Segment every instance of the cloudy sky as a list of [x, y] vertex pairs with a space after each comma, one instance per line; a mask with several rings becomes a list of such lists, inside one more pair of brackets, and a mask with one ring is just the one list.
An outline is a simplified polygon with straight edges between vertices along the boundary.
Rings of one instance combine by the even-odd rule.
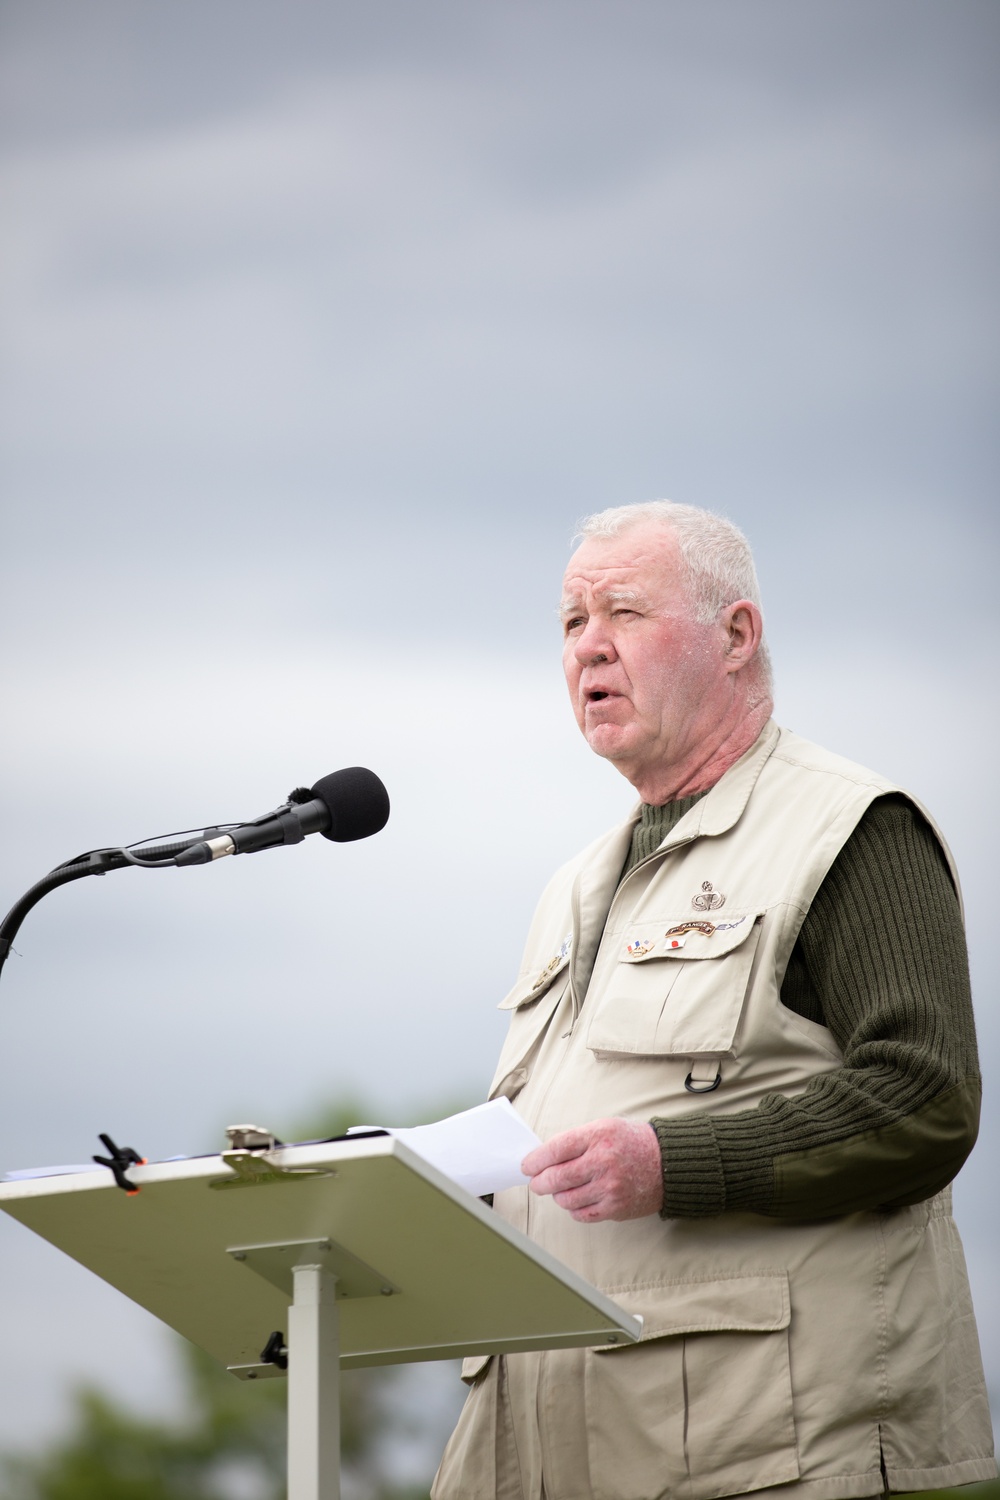
[[[354, 1097], [392, 1124], [483, 1093], [502, 1031], [494, 1006], [510, 984], [535, 896], [554, 865], [628, 810], [631, 789], [580, 744], [563, 700], [553, 608], [575, 521], [593, 508], [663, 496], [723, 511], [748, 532], [758, 555], [783, 723], [901, 781], [935, 811], [964, 872], [984, 1066], [1000, 1063], [994, 904], [996, 691], [991, 661], [997, 564], [998, 9], [993, 0], [407, 0], [171, 1], [0, 0], [0, 147], [3, 470], [0, 857], [6, 907], [43, 872], [84, 849], [257, 814], [339, 765], [370, 764], [389, 785], [394, 814], [377, 840], [341, 848], [322, 841], [189, 871], [127, 871], [57, 891], [27, 919], [0, 985], [0, 1169], [88, 1158], [102, 1129], [153, 1156], [215, 1148], [228, 1121], [253, 1118], [285, 1134], [326, 1104]], [[7, 1221], [0, 1223], [6, 1330], [20, 1345], [18, 1388], [0, 1409], [0, 1444], [53, 1430], [70, 1377], [86, 1372], [149, 1404], [170, 1387], [162, 1336], [148, 1318]], [[1000, 1233], [993, 1170], [1000, 1111], [988, 1101], [981, 1146], [956, 1187], [992, 1385], [1000, 1393], [1000, 1307], [989, 1266]]]

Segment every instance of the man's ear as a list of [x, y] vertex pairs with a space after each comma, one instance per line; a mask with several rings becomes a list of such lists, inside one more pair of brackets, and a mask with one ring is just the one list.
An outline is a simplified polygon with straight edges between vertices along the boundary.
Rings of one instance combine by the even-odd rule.
[[726, 607], [721, 614], [719, 622], [725, 637], [724, 653], [727, 658], [727, 664], [730, 671], [737, 671], [749, 664], [757, 653], [762, 641], [763, 629], [762, 617], [759, 608], [749, 600], [740, 600]]

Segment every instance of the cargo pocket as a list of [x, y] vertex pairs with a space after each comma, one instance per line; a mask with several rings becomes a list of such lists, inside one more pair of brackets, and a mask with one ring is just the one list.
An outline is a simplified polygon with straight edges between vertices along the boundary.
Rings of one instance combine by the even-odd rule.
[[621, 1307], [645, 1319], [640, 1343], [629, 1347], [613, 1346], [590, 1353], [586, 1362], [587, 1439], [594, 1495], [604, 1500], [640, 1500], [677, 1489], [691, 1500], [746, 1492], [799, 1479], [788, 1347], [790, 1309], [787, 1276], [782, 1272], [712, 1280], [678, 1282], [653, 1288], [607, 1289]]
[[661, 920], [632, 928], [623, 933], [621, 957], [588, 1026], [587, 1046], [600, 1055], [696, 1058], [732, 1054], [761, 929], [762, 913], [747, 912], [721, 923]]
[[462, 1360], [460, 1375], [463, 1382], [468, 1385], [473, 1385], [484, 1373], [495, 1356], [487, 1353], [468, 1356]]

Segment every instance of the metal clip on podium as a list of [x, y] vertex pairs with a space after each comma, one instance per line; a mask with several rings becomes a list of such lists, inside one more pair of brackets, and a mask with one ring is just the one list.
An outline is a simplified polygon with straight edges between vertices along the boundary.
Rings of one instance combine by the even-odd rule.
[[339, 1500], [339, 1370], [345, 1368], [523, 1350], [634, 1342], [640, 1323], [391, 1136], [274, 1149], [252, 1163], [239, 1153], [130, 1168], [137, 1195], [120, 1193], [106, 1170], [0, 1184], [0, 1207], [197, 1344], [244, 1380], [288, 1375], [288, 1500]]

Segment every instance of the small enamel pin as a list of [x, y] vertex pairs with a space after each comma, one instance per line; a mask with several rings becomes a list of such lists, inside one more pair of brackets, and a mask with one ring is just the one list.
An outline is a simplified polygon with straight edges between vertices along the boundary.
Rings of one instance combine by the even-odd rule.
[[650, 951], [655, 945], [653, 940], [643, 939], [630, 942], [626, 947], [626, 955], [630, 957], [637, 957], [642, 956]]
[[706, 937], [711, 937], [717, 929], [714, 923], [704, 920], [699, 920], [695, 919], [678, 924], [667, 930], [665, 937], [669, 939], [675, 936], [682, 936], [690, 932], [695, 931]]
[[558, 952], [553, 956], [537, 978], [533, 986], [533, 990], [540, 989], [548, 980], [554, 970], [558, 968], [569, 952], [572, 939], [572, 931], [564, 939]]

